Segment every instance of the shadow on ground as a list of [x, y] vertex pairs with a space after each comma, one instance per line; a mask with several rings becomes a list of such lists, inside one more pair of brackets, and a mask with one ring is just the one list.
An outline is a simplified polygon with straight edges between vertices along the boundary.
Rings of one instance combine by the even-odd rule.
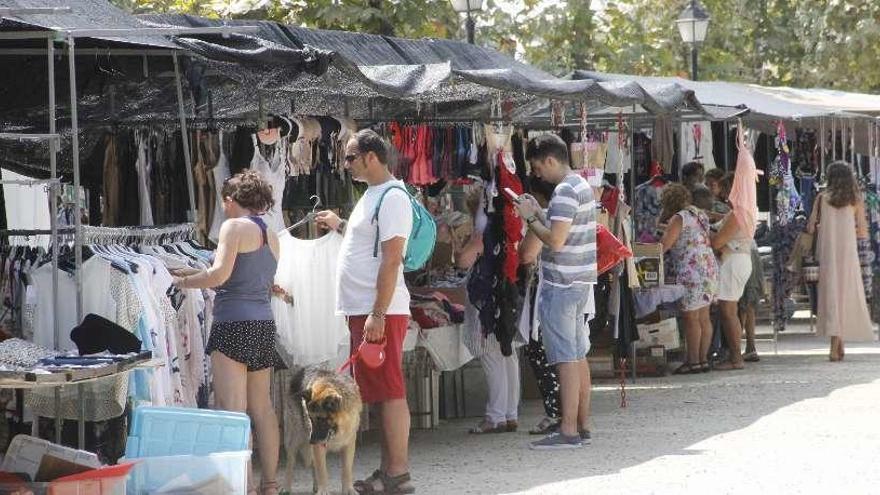
[[[411, 443], [411, 470], [420, 494], [502, 494], [533, 489], [552, 483], [614, 474], [663, 456], [686, 456], [700, 453], [688, 447], [717, 435], [742, 429], [779, 409], [808, 399], [824, 397], [841, 388], [877, 380], [880, 347], [875, 344], [849, 345], [846, 362], [828, 363], [826, 341], [813, 336], [783, 336], [778, 357], [764, 352], [761, 362], [749, 365], [744, 371], [658, 378], [642, 378], [627, 387], [628, 408], [620, 408], [620, 394], [615, 382], [596, 383], [593, 401], [593, 444], [580, 450], [559, 452], [536, 452], [528, 450], [528, 442], [535, 439], [524, 432], [479, 436], [466, 434], [474, 420], [449, 421], [432, 431], [414, 431]], [[367, 437], [358, 448], [356, 475], [361, 477], [373, 471], [378, 464], [378, 446], [374, 437]], [[542, 413], [539, 402], [531, 401], [523, 405], [521, 421], [523, 431], [536, 422]], [[310, 493], [311, 474], [298, 470], [294, 493]], [[338, 459], [330, 461], [334, 491], [339, 489]]]

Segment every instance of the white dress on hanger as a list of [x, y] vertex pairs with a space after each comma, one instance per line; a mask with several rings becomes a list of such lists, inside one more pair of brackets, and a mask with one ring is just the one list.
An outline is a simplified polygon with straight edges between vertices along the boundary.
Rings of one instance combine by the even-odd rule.
[[275, 204], [262, 216], [270, 231], [276, 233], [284, 230], [285, 226], [282, 210], [282, 203], [286, 179], [286, 170], [282, 163], [286, 156], [285, 143], [286, 139], [281, 138], [276, 145], [277, 149], [270, 161], [263, 157], [260, 151], [256, 134], [252, 134], [254, 153], [251, 163], [250, 168], [260, 173], [267, 182], [272, 185]]
[[135, 164], [138, 176], [139, 206], [140, 204], [140, 225], [147, 226], [152, 226], [154, 223], [150, 195], [149, 183], [152, 166], [150, 159], [147, 140], [146, 136], [140, 135], [137, 140], [138, 144], [137, 160]]
[[231, 176], [228, 159], [226, 156], [223, 144], [223, 132], [219, 133], [220, 152], [217, 164], [212, 170], [215, 186], [216, 200], [213, 220], [209, 235], [209, 239], [215, 243], [219, 242], [219, 233], [223, 222], [226, 218], [223, 209], [223, 200], [221, 192], [224, 181]]
[[274, 283], [284, 289], [293, 299], [292, 305], [278, 297], [272, 297], [272, 306], [276, 321], [278, 340], [298, 367], [321, 363], [336, 358], [340, 344], [346, 343], [349, 335], [345, 317], [336, 315], [336, 275], [338, 255], [342, 245], [342, 236], [334, 231], [316, 240], [303, 240], [293, 237], [285, 231], [280, 237], [280, 257]]

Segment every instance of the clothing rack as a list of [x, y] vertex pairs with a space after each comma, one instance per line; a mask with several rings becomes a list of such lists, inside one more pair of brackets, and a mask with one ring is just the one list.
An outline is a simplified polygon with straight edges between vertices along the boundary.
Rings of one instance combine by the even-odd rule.
[[111, 244], [123, 242], [135, 242], [143, 245], [152, 244], [164, 241], [173, 242], [194, 239], [197, 227], [196, 223], [185, 223], [162, 226], [107, 227], [82, 226], [82, 241], [86, 244]]

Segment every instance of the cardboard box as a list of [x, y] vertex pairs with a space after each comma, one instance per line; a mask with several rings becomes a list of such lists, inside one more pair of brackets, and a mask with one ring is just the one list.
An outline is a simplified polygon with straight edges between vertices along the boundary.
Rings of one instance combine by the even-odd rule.
[[647, 288], [652, 287], [656, 287], [664, 283], [663, 249], [661, 243], [651, 244], [637, 243], [633, 245], [633, 258], [640, 287]]
[[658, 323], [652, 324], [637, 325], [637, 329], [640, 340], [637, 343], [637, 348], [642, 348], [654, 346], [662, 346], [667, 350], [671, 350], [678, 349], [681, 345], [681, 341], [676, 318], [669, 318]]

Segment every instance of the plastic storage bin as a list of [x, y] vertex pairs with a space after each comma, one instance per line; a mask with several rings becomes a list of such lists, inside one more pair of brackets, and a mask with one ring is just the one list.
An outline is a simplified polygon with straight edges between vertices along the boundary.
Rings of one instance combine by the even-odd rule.
[[193, 455], [204, 455], [221, 452], [235, 452], [249, 449], [250, 429], [250, 419], [246, 414], [240, 413], [187, 408], [151, 407], [140, 407], [135, 410], [126, 447], [125, 457], [129, 459], [160, 456]]
[[184, 456], [150, 457], [138, 459], [129, 478], [127, 495], [175, 494], [200, 495], [245, 495], [247, 488], [248, 463], [251, 456], [251, 451], [217, 453], [203, 456], [188, 455]]
[[54, 444], [48, 441], [27, 435], [17, 435], [12, 441], [0, 467], [0, 471], [15, 473], [25, 473], [33, 479], [36, 475], [42, 459], [46, 454], [77, 464], [99, 469], [101, 464], [96, 454]]

